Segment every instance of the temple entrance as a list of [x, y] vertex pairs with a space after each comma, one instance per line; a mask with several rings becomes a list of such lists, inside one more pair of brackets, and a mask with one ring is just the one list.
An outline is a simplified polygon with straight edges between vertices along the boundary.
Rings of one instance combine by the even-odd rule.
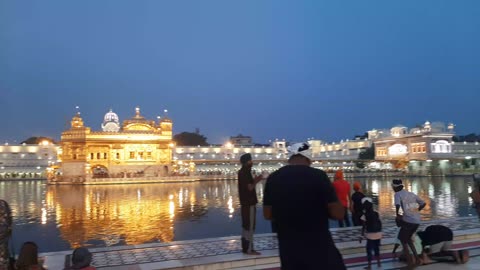
[[92, 177], [95, 178], [107, 178], [109, 177], [108, 168], [102, 165], [94, 165], [92, 169]]

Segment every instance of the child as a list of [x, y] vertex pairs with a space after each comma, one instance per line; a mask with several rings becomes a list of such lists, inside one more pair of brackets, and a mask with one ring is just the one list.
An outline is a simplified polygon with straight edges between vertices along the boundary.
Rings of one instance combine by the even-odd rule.
[[374, 252], [378, 267], [381, 267], [380, 254], [380, 242], [383, 235], [382, 232], [382, 223], [379, 217], [378, 212], [374, 211], [373, 206], [373, 200], [368, 197], [362, 198], [362, 202], [364, 213], [361, 218], [363, 222], [362, 234], [367, 240], [366, 249], [367, 253], [368, 265], [365, 269], [371, 269], [372, 252]]

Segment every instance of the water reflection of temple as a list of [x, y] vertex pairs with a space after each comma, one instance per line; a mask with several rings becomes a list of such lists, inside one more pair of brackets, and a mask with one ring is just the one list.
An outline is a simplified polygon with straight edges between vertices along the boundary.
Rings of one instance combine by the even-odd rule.
[[[231, 215], [238, 203], [235, 186], [227, 182], [222, 187], [211, 181], [200, 186], [194, 183], [186, 184], [180, 184], [101, 186], [48, 186], [46, 198], [48, 207], [55, 209], [56, 221], [62, 238], [69, 242], [72, 247], [89, 243], [96, 246], [124, 244], [132, 245], [151, 242], [173, 242], [176, 222], [196, 220], [204, 216], [209, 208], [223, 208]], [[102, 239], [103, 243], [95, 242]]]

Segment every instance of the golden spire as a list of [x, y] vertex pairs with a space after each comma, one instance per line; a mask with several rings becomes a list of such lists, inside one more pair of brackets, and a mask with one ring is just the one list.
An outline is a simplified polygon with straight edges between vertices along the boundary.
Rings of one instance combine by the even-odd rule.
[[80, 115], [81, 115], [79, 106], [76, 106], [75, 108], [77, 111], [74, 117], [72, 118], [71, 123], [71, 128], [83, 128], [84, 126], [84, 124], [83, 120]]

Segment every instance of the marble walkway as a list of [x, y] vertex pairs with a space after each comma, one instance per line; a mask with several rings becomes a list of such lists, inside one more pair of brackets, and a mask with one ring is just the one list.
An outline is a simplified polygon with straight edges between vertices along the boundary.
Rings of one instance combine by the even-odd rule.
[[[216, 257], [224, 255], [235, 255], [232, 259], [241, 255], [241, 251], [240, 242], [238, 237], [226, 237], [220, 238], [187, 241], [183, 241], [161, 244], [148, 244], [133, 246], [116, 246], [105, 248], [99, 248], [91, 249], [93, 256], [93, 266], [102, 269], [162, 269], [180, 267], [185, 266], [185, 260], [191, 262], [195, 260], [201, 261], [203, 264], [207, 264], [211, 261], [214, 262]], [[473, 232], [480, 235], [480, 224], [477, 218], [455, 218], [457, 219], [427, 221], [421, 225], [420, 229], [432, 224], [441, 224], [450, 227], [455, 233], [462, 232], [466, 234]], [[352, 227], [348, 228], [339, 228], [331, 230], [333, 238], [340, 249], [355, 247], [359, 248], [358, 240], [360, 233], [360, 227]], [[277, 252], [278, 246], [276, 238], [273, 234], [264, 234], [255, 236], [255, 249], [265, 254], [271, 254], [273, 258]], [[63, 262], [68, 261], [71, 251], [45, 254], [47, 258], [46, 262], [48, 267], [49, 262], [48, 257], [52, 257], [49, 263], [54, 264], [58, 267], [60, 263], [59, 258], [64, 257]], [[384, 239], [394, 239], [398, 230], [393, 222], [384, 222]], [[151, 265], [148, 267], [138, 267], [142, 265]], [[56, 264], [52, 258], [56, 256]]]

